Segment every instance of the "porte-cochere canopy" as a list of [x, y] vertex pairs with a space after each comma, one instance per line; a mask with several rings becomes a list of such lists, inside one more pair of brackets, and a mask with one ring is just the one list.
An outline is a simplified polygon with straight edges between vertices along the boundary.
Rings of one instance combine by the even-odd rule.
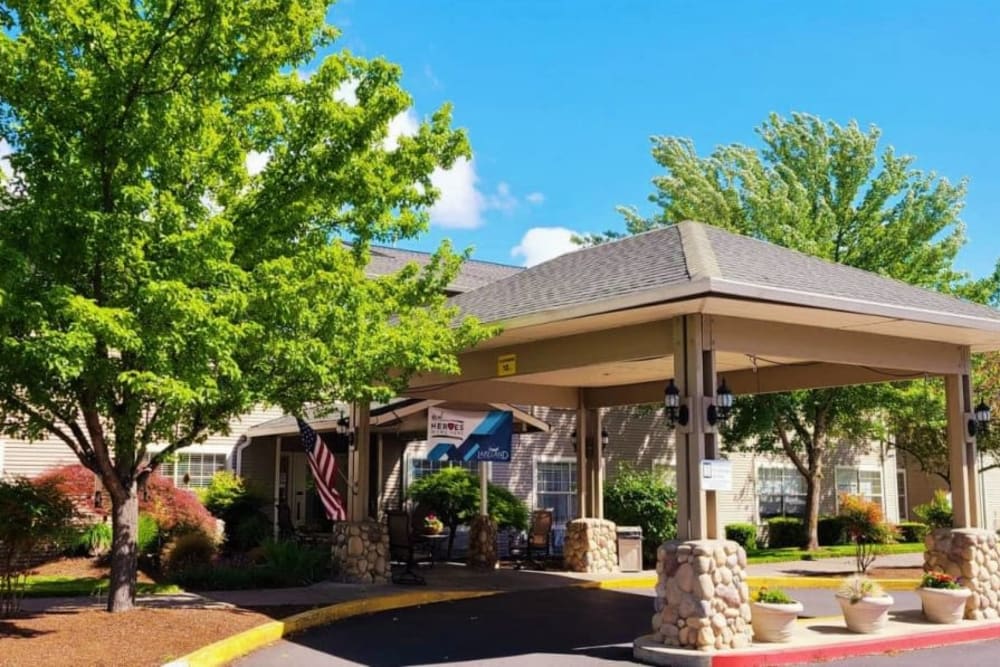
[[[692, 415], [702, 415], [713, 399], [720, 374], [734, 393], [756, 393], [887, 381], [933, 375], [947, 378], [953, 487], [957, 525], [976, 525], [972, 468], [974, 441], [964, 426], [971, 409], [969, 382], [970, 353], [1000, 349], [1000, 311], [694, 222], [683, 223], [570, 253], [451, 299], [466, 314], [503, 326], [503, 333], [460, 355], [461, 376], [427, 375], [414, 378], [406, 395], [426, 398], [542, 405], [578, 409], [579, 432], [585, 432], [585, 411], [601, 407], [662, 402], [665, 380], [675, 378]], [[700, 417], [678, 431], [678, 488], [683, 508], [693, 518], [690, 537], [715, 536], [712, 493], [708, 493], [708, 509], [695, 477], [685, 479], [700, 459], [717, 455], [714, 428]]]

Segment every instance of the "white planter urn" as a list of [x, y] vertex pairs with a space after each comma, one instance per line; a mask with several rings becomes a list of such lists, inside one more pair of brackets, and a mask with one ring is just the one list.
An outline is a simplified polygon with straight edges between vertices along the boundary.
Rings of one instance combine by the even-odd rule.
[[935, 623], [951, 624], [960, 622], [963, 618], [967, 599], [971, 594], [971, 590], [966, 588], [953, 589], [923, 588], [916, 589], [922, 601], [923, 613], [927, 619]]
[[781, 604], [777, 603], [751, 602], [751, 613], [754, 641], [769, 642], [787, 642], [792, 639], [796, 619], [803, 610], [803, 603], [797, 602]]
[[894, 601], [891, 596], [873, 597], [864, 597], [854, 602], [848, 597], [837, 595], [837, 599], [841, 607], [848, 630], [858, 633], [866, 634], [877, 633], [884, 629], [888, 621], [888, 613]]

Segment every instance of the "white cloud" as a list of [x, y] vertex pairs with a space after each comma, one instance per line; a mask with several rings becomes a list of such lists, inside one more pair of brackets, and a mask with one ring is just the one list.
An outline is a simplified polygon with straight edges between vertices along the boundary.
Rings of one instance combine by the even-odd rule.
[[524, 265], [530, 267], [569, 252], [575, 251], [581, 247], [572, 242], [572, 237], [578, 232], [562, 227], [536, 227], [528, 230], [522, 238], [520, 244], [512, 249], [511, 253], [513, 257], [523, 256], [524, 260]]
[[5, 139], [0, 139], [0, 170], [9, 181], [13, 176], [13, 170], [9, 161], [7, 158], [12, 152], [10, 145]]
[[415, 136], [419, 130], [419, 120], [415, 112], [411, 108], [395, 116], [389, 123], [387, 136], [384, 142], [384, 146], [385, 150], [390, 151], [395, 150], [398, 145], [398, 140], [400, 136]]
[[526, 201], [534, 205], [538, 205], [542, 204], [545, 200], [545, 195], [540, 192], [532, 192], [525, 196]]
[[349, 79], [341, 84], [333, 94], [334, 99], [355, 107], [358, 103], [357, 93], [358, 81], [355, 79]]
[[486, 209], [498, 210], [509, 213], [517, 207], [518, 201], [516, 197], [512, 194], [508, 183], [501, 181], [497, 186], [495, 193], [490, 195], [487, 199], [486, 204]]
[[264, 170], [271, 158], [271, 154], [267, 152], [249, 151], [246, 156], [245, 161], [246, 169], [250, 176], [255, 176], [259, 174]]
[[441, 227], [459, 229], [471, 229], [479, 227], [483, 222], [482, 215], [486, 205], [486, 199], [476, 186], [478, 178], [473, 162], [460, 157], [449, 170], [437, 169], [432, 173], [431, 181], [440, 192], [438, 199], [430, 210], [431, 221]]

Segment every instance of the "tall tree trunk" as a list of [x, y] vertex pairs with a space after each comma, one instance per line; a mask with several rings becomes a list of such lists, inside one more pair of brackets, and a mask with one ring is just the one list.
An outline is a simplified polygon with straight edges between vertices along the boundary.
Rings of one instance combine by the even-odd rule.
[[113, 535], [111, 553], [111, 567], [107, 611], [112, 612], [122, 612], [132, 610], [135, 603], [137, 562], [138, 498], [136, 486], [134, 482], [126, 491], [124, 498], [117, 498], [112, 493], [112, 521]]
[[806, 506], [805, 510], [806, 516], [806, 531], [807, 537], [805, 547], [806, 550], [813, 550], [818, 549], [818, 523], [821, 492], [821, 476], [819, 470], [813, 469], [806, 478]]

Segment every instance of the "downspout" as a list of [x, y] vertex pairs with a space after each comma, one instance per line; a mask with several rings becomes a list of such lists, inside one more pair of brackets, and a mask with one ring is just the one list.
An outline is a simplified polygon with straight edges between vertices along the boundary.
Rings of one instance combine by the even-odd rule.
[[242, 434], [237, 441], [233, 461], [232, 471], [238, 476], [242, 476], [242, 455], [244, 450], [252, 443], [252, 439], [245, 434]]

